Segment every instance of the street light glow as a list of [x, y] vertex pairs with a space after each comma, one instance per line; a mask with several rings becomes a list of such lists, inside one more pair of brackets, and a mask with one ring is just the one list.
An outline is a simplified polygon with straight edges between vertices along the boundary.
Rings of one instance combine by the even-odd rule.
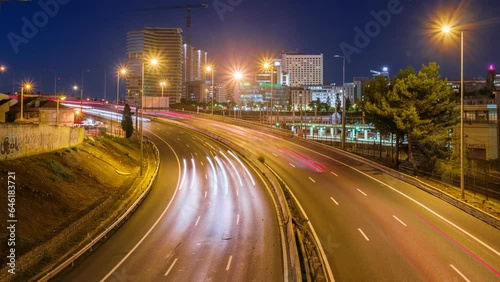
[[243, 74], [239, 71], [236, 71], [234, 74], [234, 78], [237, 80], [241, 80], [243, 78]]
[[0, 71], [3, 72], [5, 72], [6, 71], [6, 67], [3, 65], [0, 66]]

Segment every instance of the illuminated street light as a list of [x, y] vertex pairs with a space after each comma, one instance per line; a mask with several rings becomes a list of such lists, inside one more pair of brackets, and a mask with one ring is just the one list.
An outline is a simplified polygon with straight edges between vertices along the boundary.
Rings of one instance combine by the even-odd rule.
[[270, 122], [271, 124], [273, 123], [272, 118], [273, 120], [273, 105], [274, 107], [273, 100], [273, 84], [274, 68], [272, 64], [268, 62], [265, 62], [263, 65], [264, 70], [269, 71], [270, 71], [270, 81], [271, 85], [270, 102], [271, 106], [270, 108], [271, 118]]
[[[239, 95], [239, 90], [240, 82], [243, 77], [243, 76], [242, 72], [238, 71], [236, 71], [235, 73], [234, 71], [233, 77], [237, 82], [238, 91], [235, 93], [237, 94], [236, 96], [238, 97], [238, 101], [236, 101], [236, 102], [239, 107], [239, 99], [240, 101], [239, 97], [240, 93]], [[236, 117], [236, 112], [235, 115]]]
[[21, 88], [21, 109], [20, 113], [21, 113], [20, 117], [20, 121], [23, 121], [24, 119], [23, 114], [24, 114], [23, 110], [24, 104], [23, 102], [24, 98], [24, 91], [25, 89], [29, 91], [32, 87], [32, 84], [28, 82], [24, 82], [26, 83], [22, 83]]
[[164, 88], [167, 84], [167, 82], [165, 81], [160, 81], [160, 85], [162, 93], [161, 91], [161, 97], [165, 96], [164, 95]]
[[341, 121], [342, 125], [341, 138], [341, 150], [345, 150], [346, 130], [346, 105], [345, 84], [345, 56], [335, 55], [333, 56], [336, 58], [342, 58], [343, 60], [343, 71], [342, 92], [342, 114]]
[[[460, 29], [461, 45], [461, 58], [460, 62], [461, 66], [460, 91], [460, 179], [461, 197], [463, 201], [465, 198], [465, 194], [464, 190], [465, 183], [464, 160], [465, 143], [464, 140], [464, 31]], [[451, 33], [453, 29], [449, 26], [443, 26], [441, 30], [445, 33]]]
[[[141, 102], [140, 109], [141, 113], [140, 128], [140, 136], [141, 134], [140, 141], [140, 176], [144, 175], [143, 174], [143, 114], [144, 94], [144, 76], [145, 62], [146, 64], [145, 58], [142, 58], [142, 83], [141, 88], [142, 86], [141, 95]], [[148, 61], [151, 66], [156, 66], [160, 63], [159, 62], [157, 58], [152, 58], [148, 60]]]
[[214, 87], [214, 74], [215, 70], [213, 66], [212, 65], [208, 65], [205, 68], [205, 70], [207, 73], [211, 73], [211, 82], [212, 98], [211, 96], [212, 101], [212, 105], [211, 110], [213, 116], [214, 113], [214, 96], [215, 92]]

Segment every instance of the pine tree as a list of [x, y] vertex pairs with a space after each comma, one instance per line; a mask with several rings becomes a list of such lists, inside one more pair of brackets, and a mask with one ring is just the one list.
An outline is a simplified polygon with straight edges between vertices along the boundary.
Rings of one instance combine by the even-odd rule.
[[128, 138], [132, 135], [133, 131], [132, 113], [131, 112], [130, 106], [127, 104], [126, 103], [124, 107], [123, 114], [121, 124], [122, 129], [126, 132], [125, 137]]

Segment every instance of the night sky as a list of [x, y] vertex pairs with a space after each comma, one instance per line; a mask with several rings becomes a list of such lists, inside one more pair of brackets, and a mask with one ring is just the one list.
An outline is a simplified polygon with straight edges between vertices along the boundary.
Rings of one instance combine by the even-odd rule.
[[[0, 74], [0, 92], [11, 92], [13, 76], [17, 84], [24, 79], [32, 79], [36, 84], [36, 88], [44, 93], [52, 93], [54, 88], [54, 69], [59, 79], [57, 89], [72, 94], [72, 85], [81, 83], [82, 70], [90, 70], [84, 73], [85, 96], [104, 97], [105, 77], [108, 98], [116, 96], [116, 79], [115, 70], [118, 65], [126, 62], [126, 34], [128, 30], [152, 26], [185, 28], [186, 13], [184, 9], [145, 12], [138, 9], [187, 4], [209, 3], [208, 9], [194, 8], [192, 12], [192, 44], [196, 47], [208, 51], [209, 59], [216, 64], [216, 80], [220, 80], [228, 70], [237, 66], [244, 68], [249, 72], [256, 67], [260, 57], [271, 54], [278, 55], [284, 50], [298, 50], [303, 53], [324, 54], [324, 82], [338, 83], [342, 82], [342, 59], [332, 57], [337, 54], [344, 55], [341, 46], [353, 47], [357, 51], [349, 55], [350, 62], [346, 64], [346, 82], [352, 81], [352, 76], [370, 76], [370, 70], [379, 70], [385, 66], [389, 68], [391, 75], [408, 66], [418, 67], [434, 60], [441, 66], [441, 74], [452, 79], [459, 79], [460, 69], [460, 40], [443, 42], [436, 40], [429, 27], [431, 22], [448, 15], [465, 29], [465, 77], [485, 77], [489, 64], [498, 64], [500, 70], [500, 22], [495, 17], [500, 14], [500, 7], [497, 0], [461, 1], [375, 0], [342, 1], [254, 0], [165, 1], [151, 0], [140, 1], [124, 0], [119, 1], [75, 0], [35, 0], [31, 2], [2, 2], [0, 8], [0, 64], [8, 66], [8, 71]], [[366, 31], [366, 26], [371, 27], [369, 41], [355, 40], [358, 30]], [[374, 14], [384, 15], [391, 14], [390, 19], [384, 18], [382, 24], [375, 24]], [[48, 15], [40, 3], [51, 3]], [[27, 22], [37, 25], [36, 30], [24, 28]]]

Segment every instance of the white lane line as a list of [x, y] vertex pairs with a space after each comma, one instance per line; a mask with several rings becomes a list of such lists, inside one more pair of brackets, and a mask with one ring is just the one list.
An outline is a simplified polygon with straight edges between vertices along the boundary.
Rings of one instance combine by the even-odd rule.
[[207, 195], [207, 191], [206, 190], [204, 196], [206, 199]]
[[333, 175], [338, 177], [339, 176], [335, 173], [331, 171], [330, 173], [333, 174]]
[[366, 196], [368, 195], [359, 189], [356, 190], [358, 191], [365, 196]]
[[195, 156], [197, 156], [199, 155], [195, 152], [194, 151]]
[[226, 268], [226, 270], [227, 272], [230, 268], [233, 256], [231, 255], [229, 258]]
[[[331, 157], [321, 153], [315, 151], [306, 147], [300, 146], [303, 149], [315, 154], [322, 156], [347, 167], [359, 173], [388, 188], [404, 197], [413, 202], [442, 220], [451, 226], [452, 226], [485, 247], [498, 256], [500, 256], [500, 252], [481, 240], [470, 233], [461, 227], [425, 205], [417, 200], [399, 190], [368, 174], [347, 164], [337, 160]], [[288, 141], [284, 141], [286, 142], [295, 145], [295, 144]], [[331, 275], [331, 269], [328, 269], [329, 273]], [[329, 276], [333, 277], [333, 275]]]
[[178, 259], [179, 258], [176, 258], [167, 271], [164, 275], [165, 276], [167, 276], [172, 269]]
[[393, 214], [393, 218], [400, 222], [402, 225], [406, 227], [407, 226], [404, 222], [394, 215]]
[[200, 220], [201, 216], [198, 216], [198, 217], [194, 226], [197, 226]]
[[278, 155], [274, 153], [272, 153], [273, 156], [278, 157]]
[[205, 179], [208, 179], [208, 175], [206, 173], [205, 175]]
[[179, 138], [175, 138], [179, 141], [182, 139]]
[[191, 147], [187, 144], [185, 145], [189, 148]]
[[458, 273], [465, 281], [470, 282], [470, 280], [463, 274], [454, 266], [450, 264], [450, 267]]
[[366, 240], [367, 241], [371, 241], [369, 239], [364, 233], [361, 229], [362, 228], [358, 228], [358, 230], [363, 236]]
[[200, 161], [202, 167], [203, 165], [204, 167], [204, 165], [203, 161]]
[[309, 178], [314, 184], [315, 182], [315, 180], [310, 177]]
[[240, 217], [238, 213], [236, 221], [236, 225], [240, 224], [239, 223], [239, 219]]
[[339, 205], [337, 201], [332, 197], [329, 198], [337, 205]]
[[295, 168], [295, 167], [296, 166], [291, 163], [289, 163], [289, 165]]

